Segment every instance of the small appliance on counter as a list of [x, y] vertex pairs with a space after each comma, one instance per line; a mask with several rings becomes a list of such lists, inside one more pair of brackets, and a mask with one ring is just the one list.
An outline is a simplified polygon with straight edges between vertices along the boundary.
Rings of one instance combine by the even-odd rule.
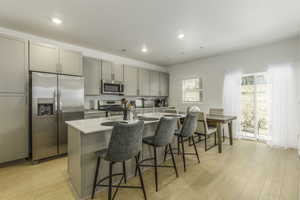
[[154, 103], [155, 101], [155, 107], [167, 107], [168, 106], [167, 99], [165, 98], [159, 98], [155, 99]]
[[134, 104], [136, 108], [143, 108], [143, 100], [144, 99], [140, 98], [135, 100], [135, 104]]

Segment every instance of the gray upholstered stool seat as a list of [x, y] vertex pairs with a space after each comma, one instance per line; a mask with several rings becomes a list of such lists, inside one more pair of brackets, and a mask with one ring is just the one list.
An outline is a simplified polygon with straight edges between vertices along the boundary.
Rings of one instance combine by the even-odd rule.
[[[111, 200], [114, 198], [119, 188], [142, 189], [144, 196], [145, 200], [147, 199], [142, 176], [140, 165], [138, 158], [142, 148], [142, 141], [144, 125], [144, 121], [138, 121], [133, 123], [127, 124], [123, 124], [119, 123], [113, 128], [108, 148], [95, 152], [97, 157], [97, 161], [92, 194], [92, 198], [94, 198], [96, 187], [108, 187], [108, 199]], [[124, 186], [120, 184], [124, 181], [126, 185], [126, 170], [125, 161], [133, 158], [135, 158], [136, 162], [136, 167], [139, 174], [140, 182], [141, 186]], [[100, 163], [101, 159], [105, 160], [109, 162], [109, 176], [108, 176], [98, 181]], [[112, 174], [113, 169], [113, 165], [119, 162], [123, 164], [123, 173]], [[113, 186], [112, 179], [112, 178], [116, 176], [122, 176], [118, 184]], [[112, 187], [117, 188], [112, 198]], [[106, 185], [102, 182], [108, 179], [110, 184]]]
[[[161, 118], [159, 122], [154, 136], [143, 138], [143, 143], [152, 146], [154, 151], [154, 156], [153, 158], [149, 158], [142, 160], [140, 166], [143, 167], [154, 167], [155, 169], [155, 177], [156, 191], [158, 191], [158, 173], [157, 168], [160, 167], [169, 167], [174, 168], [177, 178], [178, 174], [175, 161], [173, 152], [172, 151], [171, 143], [173, 139], [175, 130], [177, 125], [177, 118], [164, 117], [162, 118]], [[165, 147], [165, 152], [169, 148], [171, 152], [173, 165], [172, 166], [166, 165], [158, 165], [157, 160], [157, 148], [160, 147]], [[151, 161], [149, 160], [154, 160], [154, 165], [145, 164], [141, 164], [145, 161]], [[137, 173], [137, 168], [136, 171]]]

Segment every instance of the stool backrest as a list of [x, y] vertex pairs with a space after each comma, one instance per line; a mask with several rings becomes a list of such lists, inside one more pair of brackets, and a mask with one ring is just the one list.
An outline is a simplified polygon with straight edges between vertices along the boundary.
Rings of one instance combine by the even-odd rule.
[[205, 113], [204, 112], [200, 112], [198, 113], [197, 114], [197, 127], [196, 132], [199, 133], [203, 134], [207, 134], [208, 130], [208, 127]]
[[182, 128], [180, 134], [182, 136], [188, 137], [193, 135], [192, 134], [196, 131], [197, 125], [197, 117], [196, 113], [189, 113], [186, 117], [183, 123]]
[[159, 146], [165, 146], [171, 143], [173, 139], [174, 134], [177, 126], [177, 118], [169, 117], [162, 117], [159, 122], [158, 124], [154, 138], [154, 145]]
[[209, 114], [216, 115], [224, 115], [224, 109], [222, 108], [210, 108], [209, 110]]
[[127, 160], [132, 158], [138, 154], [141, 151], [142, 147], [142, 139], [143, 135], [144, 123], [143, 121], [137, 121], [137, 122], [130, 124], [121, 124], [121, 123], [117, 125], [113, 128], [107, 154], [107, 159], [114, 162], [118, 162]]

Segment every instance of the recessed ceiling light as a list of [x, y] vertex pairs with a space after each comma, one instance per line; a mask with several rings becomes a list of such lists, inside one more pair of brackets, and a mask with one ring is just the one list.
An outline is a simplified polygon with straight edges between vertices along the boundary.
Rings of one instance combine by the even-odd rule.
[[52, 18], [51, 21], [55, 24], [62, 24], [62, 20], [61, 20], [58, 18]]
[[184, 34], [179, 34], [178, 37], [178, 39], [183, 39], [184, 38]]
[[145, 47], [144, 47], [140, 50], [145, 53], [149, 50]]

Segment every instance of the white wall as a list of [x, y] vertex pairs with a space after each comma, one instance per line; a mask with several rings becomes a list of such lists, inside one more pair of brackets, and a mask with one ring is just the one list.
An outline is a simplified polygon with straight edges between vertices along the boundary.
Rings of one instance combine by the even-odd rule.
[[170, 96], [169, 100], [171, 105], [177, 106], [184, 111], [189, 104], [182, 104], [182, 80], [185, 78], [198, 76], [203, 78], [204, 82], [205, 95], [203, 104], [198, 104], [201, 109], [208, 112], [209, 107], [222, 107], [224, 73], [226, 69], [239, 68], [246, 74], [266, 71], [267, 67], [272, 64], [289, 63], [297, 66], [300, 59], [300, 37], [291, 39], [271, 44], [249, 49], [228, 53], [221, 55], [200, 59], [196, 61], [172, 66], [168, 67], [170, 75]]
[[125, 64], [134, 66], [144, 68], [160, 71], [165, 72], [167, 72], [167, 68], [159, 66], [132, 59], [111, 54], [96, 50], [83, 47], [71, 44], [61, 42], [42, 37], [37, 36], [30, 34], [0, 27], [0, 33], [9, 35], [24, 39], [33, 41], [38, 42], [55, 45], [66, 49], [81, 51], [85, 57], [86, 56], [93, 57], [115, 62], [116, 63]]
[[[210, 107], [222, 107], [223, 93], [223, 83], [225, 70], [234, 68], [241, 69], [244, 74], [260, 72], [266, 71], [267, 67], [272, 64], [291, 63], [296, 69], [296, 74], [300, 75], [300, 37], [271, 44], [249, 49], [232, 52], [221, 55], [200, 59], [199, 60], [183, 64], [180, 64], [168, 67], [170, 75], [170, 94], [169, 101], [170, 105], [177, 106], [180, 110], [185, 111], [190, 104], [186, 104], [182, 103], [182, 80], [189, 77], [202, 77], [204, 81], [205, 96], [203, 104], [197, 104], [204, 112], [208, 112]], [[297, 148], [297, 142], [298, 132], [293, 135], [291, 139], [293, 143], [293, 147]], [[300, 106], [300, 78], [297, 80], [298, 89], [297, 100]]]

